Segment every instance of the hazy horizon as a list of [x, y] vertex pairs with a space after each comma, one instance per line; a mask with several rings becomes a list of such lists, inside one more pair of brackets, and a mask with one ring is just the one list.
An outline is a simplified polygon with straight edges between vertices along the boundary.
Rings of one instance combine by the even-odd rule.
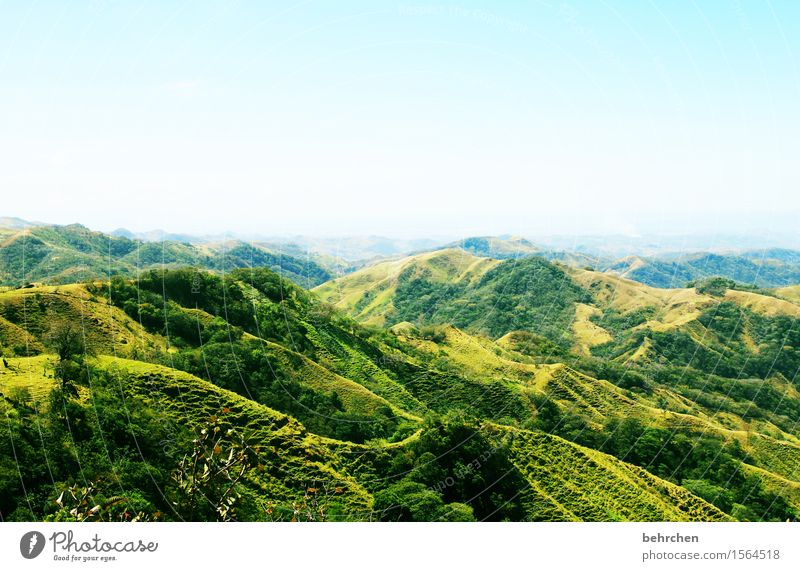
[[39, 220], [33, 221], [14, 216], [0, 216], [0, 225], [9, 229], [14, 222], [23, 224], [60, 225], [79, 224], [91, 230], [108, 234], [123, 235], [147, 241], [172, 240], [198, 242], [231, 239], [254, 242], [293, 244], [303, 246], [316, 246], [323, 249], [334, 247], [336, 242], [348, 243], [366, 240], [384, 240], [392, 242], [402, 250], [408, 252], [429, 247], [434, 248], [461, 240], [477, 237], [523, 238], [542, 248], [565, 251], [604, 252], [609, 255], [687, 253], [696, 252], [719, 252], [754, 251], [773, 248], [800, 249], [800, 234], [775, 232], [747, 233], [676, 232], [660, 234], [653, 233], [635, 234], [612, 233], [600, 234], [521, 234], [510, 232], [460, 234], [433, 234], [397, 235], [389, 233], [351, 233], [329, 234], [275, 233], [266, 232], [246, 233], [238, 232], [234, 229], [216, 233], [197, 233], [176, 231], [171, 228], [96, 228], [79, 221], [61, 223]]

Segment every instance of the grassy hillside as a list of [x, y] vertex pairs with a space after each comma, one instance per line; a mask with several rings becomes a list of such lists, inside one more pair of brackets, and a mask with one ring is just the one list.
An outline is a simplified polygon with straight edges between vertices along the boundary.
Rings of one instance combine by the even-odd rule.
[[508, 237], [497, 237], [487, 236], [485, 237], [471, 237], [460, 240], [449, 245], [449, 247], [456, 247], [477, 256], [498, 259], [519, 258], [542, 252], [541, 249], [534, 244], [524, 238], [516, 236]]
[[[604, 247], [592, 247], [578, 240], [571, 243], [560, 240], [555, 241], [562, 249], [542, 248], [521, 237], [495, 236], [465, 238], [444, 247], [456, 247], [475, 255], [497, 259], [519, 258], [536, 255], [575, 268], [589, 268], [610, 273], [658, 288], [681, 288], [690, 282], [701, 281], [714, 276], [720, 276], [740, 283], [763, 288], [772, 288], [800, 283], [800, 251], [777, 248], [720, 253], [695, 251], [684, 253], [666, 253], [655, 255], [627, 255], [621, 258], [609, 255]], [[622, 250], [636, 250], [629, 242]], [[614, 251], [620, 248], [610, 248]]]
[[[398, 317], [398, 313], [407, 313], [407, 307], [395, 305], [399, 287], [401, 295], [408, 295], [408, 283], [423, 283], [431, 290], [438, 286], [447, 287], [473, 283], [500, 262], [495, 260], [477, 257], [458, 249], [445, 249], [372, 265], [347, 276], [326, 283], [316, 288], [315, 292], [322, 300], [348, 312], [363, 323], [379, 325], [390, 325], [403, 320]], [[438, 292], [430, 292], [427, 296], [435, 296]]]
[[511, 332], [524, 331], [547, 340], [547, 354], [554, 356], [570, 351], [574, 354], [645, 365], [668, 363], [733, 377], [738, 373], [764, 378], [779, 373], [794, 379], [798, 357], [795, 323], [800, 316], [800, 307], [784, 295], [742, 286], [730, 280], [714, 278], [698, 283], [696, 287], [667, 289], [648, 286], [604, 272], [568, 268], [537, 257], [502, 261], [477, 258], [455, 250], [444, 250], [370, 267], [315, 288], [318, 295], [363, 323], [385, 325], [409, 322], [419, 327], [449, 323], [469, 332], [498, 339]]
[[64, 284], [93, 279], [106, 279], [113, 275], [134, 276], [140, 271], [154, 267], [169, 267], [192, 266], [217, 271], [224, 271], [245, 267], [267, 267], [305, 287], [312, 287], [330, 279], [331, 273], [307, 256], [296, 257], [269, 250], [263, 246], [234, 241], [199, 245], [175, 241], [146, 242], [91, 231], [78, 224], [65, 226], [36, 226], [7, 230], [0, 237], [0, 284], [18, 286], [28, 282], [41, 282], [51, 284]]
[[[405, 328], [401, 338], [452, 366], [451, 390], [431, 394], [439, 408], [464, 406], [483, 416], [496, 418], [503, 423], [544, 430], [595, 449], [604, 450], [653, 471], [676, 483], [696, 484], [695, 480], [706, 478], [712, 469], [703, 449], [718, 449], [720, 483], [738, 488], [739, 498], [764, 497], [760, 481], [742, 477], [757, 465], [779, 478], [797, 481], [783, 459], [792, 457], [796, 469], [800, 453], [793, 419], [799, 413], [796, 388], [777, 379], [765, 382], [704, 377], [680, 371], [660, 371], [658, 379], [648, 379], [648, 371], [578, 359], [573, 365], [594, 374], [585, 374], [562, 364], [537, 364], [538, 357], [527, 357], [516, 350], [526, 348], [524, 335], [505, 336], [499, 344], [471, 336], [451, 327], [439, 329], [428, 338], [413, 329]], [[733, 499], [716, 502], [730, 513], [735, 505]], [[596, 378], [603, 372], [610, 381]], [[465, 395], [473, 400], [463, 403]]]
[[646, 471], [620, 461], [608, 455], [572, 444], [558, 437], [538, 432], [519, 431], [494, 425], [487, 428], [496, 437], [509, 434], [513, 435], [511, 449], [512, 464], [518, 469], [532, 488], [530, 495], [524, 499], [534, 521], [724, 521], [729, 519], [724, 513], [684, 489], [653, 476]]
[[593, 316], [593, 322], [611, 332], [612, 339], [604, 345], [593, 348], [593, 354], [622, 361], [633, 358], [685, 366], [728, 377], [749, 376], [764, 378], [780, 373], [791, 379], [795, 377], [800, 361], [797, 348], [797, 331], [800, 306], [785, 300], [752, 292], [727, 289], [714, 295], [701, 293], [696, 289], [671, 290], [650, 288], [630, 282], [623, 282], [596, 274], [583, 273], [575, 279], [588, 285], [603, 313]]
[[[412, 345], [449, 377], [441, 382], [429, 373], [409, 385], [421, 398], [435, 402], [435, 409], [470, 408], [483, 417], [501, 423], [541, 429], [629, 461], [701, 494], [733, 517], [751, 518], [768, 504], [764, 498], [776, 487], [753, 475], [765, 469], [771, 477], [795, 483], [798, 454], [796, 416], [799, 412], [794, 381], [798, 367], [798, 306], [783, 297], [745, 289], [728, 280], [703, 282], [696, 287], [669, 289], [651, 287], [604, 272], [560, 268], [539, 259], [504, 261], [468, 284], [450, 283], [434, 285], [422, 275], [401, 283], [385, 300], [388, 322], [406, 319], [391, 329], [401, 342]], [[713, 469], [692, 452], [700, 444], [719, 451], [723, 464]], [[369, 290], [371, 274], [363, 270], [336, 282], [342, 292], [358, 279], [359, 286]], [[791, 511], [791, 494], [775, 503], [777, 514]], [[337, 299], [327, 284], [318, 289], [347, 310], [347, 300]], [[559, 315], [558, 327], [549, 327], [544, 315]], [[427, 302], [427, 312], [402, 312]], [[755, 506], [741, 506], [746, 497], [760, 498]], [[453, 323], [467, 329], [427, 325]], [[411, 285], [414, 295], [403, 296], [403, 288]], [[729, 475], [707, 479], [714, 470]], [[543, 283], [536, 280], [543, 268], [547, 277]], [[539, 302], [545, 313], [531, 313]], [[641, 440], [653, 440], [642, 448]]]
[[0, 292], [0, 329], [3, 333], [2, 346], [11, 354], [20, 356], [37, 355], [45, 350], [44, 341], [49, 329], [57, 322], [72, 322], [98, 351], [126, 356], [142, 356], [165, 350], [167, 341], [161, 336], [148, 333], [139, 322], [131, 318], [118, 308], [108, 305], [101, 296], [96, 295], [96, 291], [102, 291], [102, 286], [90, 292], [91, 286], [83, 284], [72, 284], [61, 286], [40, 286]]
[[[0, 458], [0, 514], [3, 519], [75, 518], [52, 501], [65, 489], [93, 495], [104, 519], [575, 520], [670, 520], [785, 519], [797, 516], [800, 395], [792, 379], [795, 306], [785, 299], [737, 290], [696, 291], [650, 288], [603, 273], [565, 269], [539, 258], [499, 261], [476, 257], [460, 250], [444, 250], [368, 268], [318, 289], [328, 299], [344, 291], [339, 304], [369, 323], [379, 316], [389, 327], [366, 326], [268, 269], [235, 269], [222, 276], [191, 269], [146, 271], [136, 279], [14, 289], [0, 293], [0, 340], [7, 365], [0, 372], [0, 391], [7, 422], [3, 438], [13, 445]], [[59, 332], [69, 323], [91, 350], [57, 357]], [[221, 481], [187, 476], [186, 465], [194, 457], [221, 466]], [[357, 289], [379, 291], [368, 304], [358, 308]], [[229, 488], [235, 501], [228, 507], [213, 500]], [[24, 458], [25, 470], [17, 472], [15, 458]], [[723, 358], [717, 363], [697, 346]]]
[[775, 293], [781, 297], [787, 299], [796, 303], [800, 303], [800, 286], [791, 286], [775, 290]]
[[462, 328], [496, 337], [517, 329], [539, 330], [565, 343], [570, 337], [569, 326], [574, 314], [574, 304], [586, 297], [584, 293], [560, 267], [537, 257], [501, 261], [476, 257], [461, 250], [442, 250], [369, 267], [316, 288], [315, 292], [324, 300], [343, 310], [364, 323], [386, 325], [409, 321], [419, 325], [450, 323]]
[[679, 256], [643, 257], [633, 256], [624, 258], [602, 268], [620, 276], [653, 286], [667, 288], [682, 287], [689, 282], [715, 276], [722, 276], [744, 284], [751, 284], [761, 287], [776, 287], [800, 283], [800, 253], [787, 250], [768, 250], [730, 254], [700, 253]]
[[[95, 426], [72, 432], [68, 446], [86, 474], [106, 486], [105, 495], [116, 494], [125, 510], [162, 508], [160, 519], [182, 518], [171, 506], [159, 502], [158, 494], [173, 495], [170, 483], [148, 495], [132, 472], [133, 466], [114, 439], [121, 439], [137, 449], [143, 475], [157, 476], [162, 460], [156, 446], [171, 450], [167, 456], [179, 455], [188, 435], [184, 429], [202, 425], [214, 416], [223, 427], [246, 429], [248, 441], [258, 443], [260, 464], [246, 472], [240, 486], [239, 514], [250, 519], [272, 519], [292, 516], [292, 504], [307, 506], [309, 490], [331, 490], [324, 498], [325, 519], [417, 519], [447, 519], [446, 506], [455, 506], [448, 494], [459, 500], [476, 482], [468, 475], [459, 476], [465, 490], [447, 491], [437, 518], [430, 501], [422, 501], [413, 494], [404, 494], [397, 503], [386, 504], [386, 497], [412, 482], [418, 485], [433, 475], [417, 469], [404, 478], [390, 475], [390, 485], [383, 485], [368, 476], [382, 464], [380, 456], [393, 455], [403, 463], [412, 458], [426, 463], [432, 452], [462, 432], [474, 435], [469, 445], [462, 446], [435, 465], [444, 474], [454, 474], [464, 456], [472, 454], [475, 446], [491, 446], [480, 451], [488, 469], [514, 469], [513, 476], [505, 475], [516, 486], [510, 489], [524, 499], [515, 507], [522, 519], [649, 520], [723, 520], [726, 516], [698, 497], [603, 454], [594, 453], [556, 437], [490, 425], [478, 430], [461, 423], [431, 425], [423, 434], [383, 448], [367, 448], [311, 435], [295, 420], [192, 376], [167, 367], [103, 356], [92, 363], [96, 374], [92, 395], [103, 404], [73, 404], [68, 417], [74, 422], [89, 422], [92, 411], [109, 412], [110, 405], [126, 403], [127, 424], [112, 427], [108, 413]], [[51, 501], [28, 507], [0, 514], [33, 517], [42, 509], [52, 517], [60, 517]], [[32, 415], [13, 401], [0, 404], [11, 417], [21, 420]], [[492, 519], [499, 506], [489, 502], [487, 506], [475, 505], [483, 519]], [[99, 443], [110, 452], [108, 460], [94, 458], [90, 444]], [[63, 484], [57, 481], [55, 489], [70, 482], [68, 472], [55, 465], [55, 477], [66, 478]], [[42, 412], [39, 422], [51, 429], [52, 414]], [[632, 485], [647, 487], [646, 496], [632, 494]], [[36, 451], [24, 448], [28, 460], [34, 460]], [[28, 435], [16, 433], [16, 443], [24, 442]], [[30, 491], [34, 474], [24, 474]], [[586, 488], [578, 492], [583, 481], [599, 488]], [[159, 441], [147, 440], [154, 430]], [[564, 482], [572, 482], [573, 490], [564, 487]], [[39, 384], [53, 382], [44, 377]], [[10, 425], [12, 431], [23, 427]], [[140, 431], [149, 426], [151, 433]]]

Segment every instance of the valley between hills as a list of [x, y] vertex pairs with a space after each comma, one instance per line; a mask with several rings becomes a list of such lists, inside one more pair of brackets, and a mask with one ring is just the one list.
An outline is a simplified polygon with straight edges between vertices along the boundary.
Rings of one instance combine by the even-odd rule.
[[784, 521], [800, 516], [800, 299], [795, 254], [784, 249], [759, 258], [753, 254], [704, 254], [676, 259], [605, 260], [583, 252], [554, 252], [517, 239], [475, 238], [420, 251], [356, 261], [285, 245], [230, 241], [214, 243], [156, 242], [97, 233], [76, 225], [9, 228], [0, 233], [0, 298], [1, 392], [0, 519], [10, 521]]

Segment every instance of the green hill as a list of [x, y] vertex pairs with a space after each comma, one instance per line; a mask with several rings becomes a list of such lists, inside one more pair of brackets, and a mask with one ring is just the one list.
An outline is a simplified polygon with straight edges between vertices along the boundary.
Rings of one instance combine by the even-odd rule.
[[246, 267], [267, 267], [305, 287], [312, 287], [330, 279], [331, 274], [313, 259], [306, 257], [297, 257], [270, 250], [263, 246], [234, 241], [197, 245], [176, 241], [145, 242], [92, 231], [78, 224], [64, 226], [30, 226], [4, 231], [0, 238], [0, 285], [19, 286], [27, 282], [40, 282], [50, 284], [64, 284], [93, 279], [107, 279], [114, 275], [133, 277], [139, 272], [154, 267], [174, 267], [191, 266], [217, 271], [224, 271]]
[[604, 266], [603, 269], [623, 277], [656, 287], [668, 288], [683, 287], [686, 283], [715, 276], [722, 276], [744, 284], [750, 284], [765, 288], [791, 285], [800, 282], [800, 253], [789, 250], [773, 250], [746, 252], [731, 254], [703, 253], [692, 253], [687, 255], [650, 257], [630, 256]]
[[[91, 475], [124, 498], [126, 509], [158, 508], [158, 501], [134, 486], [142, 484], [130, 475], [135, 454], [108, 440], [100, 440], [106, 449], [113, 449], [108, 461], [94, 459], [89, 447], [99, 437], [125, 437], [129, 429], [137, 445], [139, 469], [155, 477], [162, 461], [151, 447], [165, 443], [176, 447], [180, 427], [201, 426], [207, 418], [217, 417], [222, 426], [246, 428], [250, 440], [264, 446], [263, 465], [247, 472], [240, 485], [240, 514], [259, 519], [291, 515], [291, 505], [307, 505], [309, 490], [326, 489], [332, 492], [325, 497], [326, 519], [363, 520], [382, 516], [391, 520], [406, 504], [415, 515], [429, 518], [432, 513], [419, 512], [412, 494], [384, 513], [385, 496], [398, 488], [399, 484], [380, 485], [369, 475], [381, 467], [381, 457], [391, 453], [401, 458], [426, 458], [427, 449], [441, 444], [431, 435], [453, 437], [448, 431], [465, 430], [477, 436], [473, 444], [489, 444], [507, 436], [502, 449], [493, 450], [497, 458], [508, 453], [508, 459], [491, 468], [510, 467], [515, 473], [507, 478], [521, 486], [520, 515], [535, 520], [724, 520], [727, 516], [696, 496], [609, 456], [590, 451], [556, 437], [490, 425], [476, 430], [467, 425], [447, 426], [437, 425], [426, 431], [425, 443], [418, 435], [395, 445], [368, 448], [314, 436], [295, 420], [190, 375], [162, 366], [103, 356], [93, 364], [99, 377], [92, 396], [103, 400], [103, 413], [120, 398], [128, 402], [134, 416], [126, 426], [109, 426], [107, 416], [96, 426], [74, 435], [69, 449], [86, 471], [102, 468], [109, 471]], [[3, 402], [0, 406], [21, 422], [32, 414]], [[73, 406], [72, 420], [93, 409], [87, 405]], [[59, 464], [52, 466], [56, 478], [68, 478], [70, 473]], [[146, 428], [157, 429], [158, 442], [147, 441], [150, 434], [139, 431]], [[459, 462], [452, 458], [441, 464], [445, 471], [455, 469]], [[24, 459], [35, 460], [37, 451], [25, 448]], [[20, 508], [11, 516], [37, 515]], [[166, 520], [180, 515], [169, 513], [169, 506], [163, 506]], [[11, 424], [5, 432], [22, 431], [22, 427]], [[121, 477], [115, 479], [110, 472], [122, 467]], [[16, 432], [17, 442], [24, 441], [27, 435]], [[465, 486], [473, 484], [468, 477], [461, 477]], [[458, 453], [472, 453], [466, 445]], [[440, 499], [442, 507], [454, 504]], [[647, 492], [632, 493], [639, 486]], [[54, 382], [43, 377], [41, 384]], [[168, 487], [158, 490], [170, 495]]]
[[[14, 289], [0, 293], [0, 341], [7, 364], [0, 372], [6, 446], [0, 460], [0, 515], [5, 520], [75, 518], [53, 501], [62, 492], [91, 495], [100, 507], [89, 519], [400, 520], [669, 520], [784, 519], [797, 517], [800, 440], [794, 421], [800, 413], [800, 394], [789, 376], [794, 351], [783, 346], [799, 308], [787, 300], [746, 291], [662, 290], [600, 273], [568, 269], [535, 257], [502, 261], [476, 257], [461, 250], [445, 250], [372, 266], [310, 292], [264, 268], [231, 269], [222, 275], [193, 269], [149, 269], [131, 281], [119, 275], [108, 281]], [[660, 335], [684, 335], [743, 371], [742, 352], [776, 362], [768, 375], [753, 364], [752, 377], [742, 378], [709, 361], [690, 358], [698, 347], [665, 341]], [[219, 467], [215, 477], [191, 476], [186, 464], [195, 458]], [[64, 329], [80, 334], [71, 341], [79, 350], [57, 359]], [[747, 315], [747, 334], [737, 330], [726, 307]], [[358, 318], [392, 327], [363, 326], [323, 300], [332, 300]], [[222, 505], [214, 499], [229, 492], [234, 503]]]
[[[700, 282], [696, 287], [671, 289], [651, 287], [607, 273], [570, 268], [535, 256], [502, 261], [476, 257], [459, 250], [441, 250], [368, 267], [315, 288], [314, 293], [363, 323], [388, 326], [407, 321], [419, 327], [449, 323], [463, 330], [497, 339], [513, 331], [526, 331], [549, 340], [549, 354], [554, 356], [565, 351], [622, 362], [640, 361], [652, 364], [667, 362], [733, 377], [736, 371], [761, 378], [779, 373], [793, 379], [798, 361], [794, 324], [800, 316], [800, 307], [788, 296], [740, 286], [729, 280]], [[782, 331], [789, 336], [781, 342]]]
[[477, 257], [460, 250], [451, 249], [418, 255], [369, 267], [320, 286], [314, 290], [321, 298], [366, 323], [390, 325], [409, 320], [420, 325], [451, 323], [461, 328], [497, 337], [516, 329], [537, 329], [554, 338], [567, 338], [575, 303], [584, 298], [584, 293], [559, 266], [537, 257], [501, 261]]
[[[399, 288], [401, 296], [408, 294], [408, 284], [420, 283], [433, 290], [440, 286], [445, 294], [451, 288], [473, 283], [500, 262], [495, 260], [477, 257], [458, 249], [445, 249], [372, 265], [341, 278], [326, 283], [316, 288], [315, 292], [321, 299], [350, 314], [366, 324], [389, 325], [403, 321], [397, 313], [408, 313], [407, 307], [397, 299]], [[440, 292], [433, 291], [427, 294], [431, 298]]]
[[502, 237], [484, 236], [486, 237], [471, 237], [462, 239], [447, 246], [444, 248], [459, 248], [472, 254], [477, 256], [498, 259], [518, 258], [540, 253], [541, 249], [526, 239], [518, 236]]

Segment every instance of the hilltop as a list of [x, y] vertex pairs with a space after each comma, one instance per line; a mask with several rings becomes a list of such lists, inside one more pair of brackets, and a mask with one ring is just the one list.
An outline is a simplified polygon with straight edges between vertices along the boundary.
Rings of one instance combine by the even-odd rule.
[[[404, 319], [390, 317], [400, 310], [404, 312], [403, 301], [405, 294], [402, 288], [409, 282], [421, 280], [431, 284], [456, 285], [472, 283], [497, 264], [497, 260], [476, 257], [459, 249], [452, 248], [406, 257], [401, 259], [376, 263], [340, 279], [331, 281], [313, 290], [323, 300], [347, 311], [363, 322], [381, 325], [395, 323]], [[396, 300], [399, 287], [401, 300]]]
[[503, 236], [499, 237], [487, 236], [480, 237], [468, 237], [453, 243], [443, 248], [459, 248], [477, 256], [486, 257], [497, 259], [517, 258], [531, 255], [541, 253], [542, 249], [523, 237], [515, 236]]
[[512, 330], [535, 326], [546, 330], [552, 338], [561, 338], [571, 320], [574, 304], [585, 295], [570, 279], [562, 268], [539, 257], [529, 257], [502, 261], [473, 255], [460, 249], [446, 249], [412, 256], [396, 261], [379, 263], [317, 287], [314, 292], [323, 299], [363, 322], [389, 326], [404, 321], [411, 321], [418, 325], [451, 323], [464, 329], [497, 337]]

